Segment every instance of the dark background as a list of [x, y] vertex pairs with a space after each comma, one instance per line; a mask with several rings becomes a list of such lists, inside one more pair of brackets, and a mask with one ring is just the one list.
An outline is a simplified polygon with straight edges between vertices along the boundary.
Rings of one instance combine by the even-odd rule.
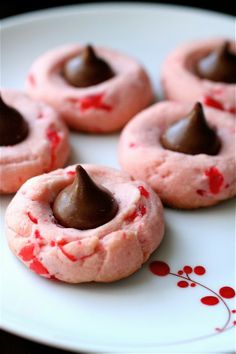
[[[38, 344], [26, 340], [0, 330], [0, 337], [1, 353], [6, 354], [69, 354], [69, 351], [63, 351]], [[0, 8], [1, 19], [26, 12], [47, 8], [66, 5], [82, 3], [91, 3], [96, 1], [80, 1], [50, 0], [52, 1], [44, 0], [34, 0], [30, 1], [18, 0], [8, 0], [6, 1], [1, 1]], [[152, 3], [158, 3], [182, 5], [205, 9], [228, 14], [235, 15], [235, 8], [234, 11], [232, 1], [218, 1], [208, 0], [202, 1], [198, 0], [194, 1], [187, 1], [182, 0], [178, 1], [148, 1]]]
[[[104, 2], [106, 1], [88, 1], [68, 0], [70, 1], [62, 0], [33, 0], [29, 1], [25, 0], [8, 0], [6, 1], [1, 1], [0, 7], [1, 11], [1, 18], [19, 14], [22, 13], [41, 9], [72, 4], [85, 3]], [[218, 12], [234, 15], [236, 14], [235, 6], [233, 7], [233, 1], [225, 0], [220, 1], [208, 0], [180, 0], [174, 1], [169, 0], [165, 1], [146, 1], [151, 3], [155, 3], [174, 4], [188, 6], [212, 10]], [[118, 2], [123, 2], [122, 0]], [[146, 2], [145, 0], [142, 2]]]

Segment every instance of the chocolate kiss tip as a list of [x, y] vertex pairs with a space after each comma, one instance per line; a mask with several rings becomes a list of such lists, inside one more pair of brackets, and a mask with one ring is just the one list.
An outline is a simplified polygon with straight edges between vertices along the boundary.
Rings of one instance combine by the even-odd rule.
[[197, 116], [199, 113], [202, 114], [204, 116], [202, 103], [198, 102], [197, 101], [194, 105], [194, 106], [192, 110], [192, 112], [196, 112]]
[[163, 147], [169, 150], [192, 155], [203, 154], [211, 155], [215, 155], [219, 152], [221, 144], [219, 139], [214, 129], [210, 128], [205, 118], [203, 108], [201, 103], [197, 102], [194, 106], [190, 113], [185, 117], [170, 126], [164, 133], [161, 137], [161, 143]]
[[195, 109], [199, 109], [203, 110], [202, 103], [198, 101], [198, 102], [195, 103], [194, 108]]
[[103, 59], [98, 56], [91, 45], [89, 44], [81, 51], [80, 55], [74, 57], [70, 59], [66, 62], [63, 70], [63, 74], [68, 83], [76, 87], [86, 87], [93, 86], [112, 78], [115, 74], [109, 64]]
[[228, 51], [229, 49], [230, 44], [229, 41], [225, 40], [227, 41], [224, 41], [221, 48], [222, 48], [222, 51]]
[[207, 126], [207, 124], [204, 112], [202, 103], [198, 102], [196, 102], [189, 114], [188, 116], [190, 120], [194, 121], [198, 121], [202, 120]]
[[2, 98], [2, 94], [0, 91], [0, 100], [1, 110], [3, 106], [7, 106], [3, 100]]
[[3, 99], [0, 92], [0, 146], [11, 146], [19, 143], [27, 137], [29, 130], [28, 124], [20, 113], [14, 108], [6, 104]]
[[96, 56], [93, 46], [90, 44], [89, 44], [83, 49], [83, 53], [88, 57], [96, 57]]
[[229, 53], [230, 51], [230, 42], [228, 41], [224, 41], [220, 47], [219, 48], [219, 53], [224, 54]]
[[81, 165], [77, 165], [76, 170], [76, 175], [73, 183], [61, 191], [58, 195], [54, 203], [53, 210], [54, 215], [57, 220], [62, 226], [84, 230], [96, 228], [106, 223], [114, 218], [118, 210], [118, 204], [110, 192], [105, 188], [96, 184]]

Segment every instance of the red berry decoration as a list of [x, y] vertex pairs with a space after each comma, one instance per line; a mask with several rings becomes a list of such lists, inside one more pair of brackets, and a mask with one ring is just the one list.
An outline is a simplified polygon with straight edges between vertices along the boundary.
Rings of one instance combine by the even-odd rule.
[[160, 276], [165, 276], [169, 274], [170, 272], [170, 267], [165, 262], [159, 261], [153, 261], [149, 266], [150, 269], [153, 274]]
[[193, 270], [192, 271], [192, 267], [188, 266], [184, 266], [183, 271], [187, 274], [191, 274]]
[[189, 286], [188, 282], [186, 281], [180, 281], [177, 283], [177, 287], [178, 286], [182, 288], [185, 288]]
[[206, 269], [202, 266], [196, 266], [194, 269], [194, 273], [198, 275], [202, 275], [206, 273]]
[[206, 305], [211, 306], [213, 306], [219, 303], [219, 299], [217, 297], [213, 296], [208, 296], [201, 298], [201, 302]]
[[219, 293], [222, 297], [227, 298], [233, 298], [235, 295], [235, 290], [233, 288], [226, 286], [224, 287], [222, 287], [219, 291]]
[[[214, 306], [220, 303], [224, 306], [227, 313], [227, 318], [224, 325], [215, 328], [215, 331], [219, 333], [223, 332], [232, 328], [236, 325], [236, 321], [231, 320], [232, 314], [236, 313], [235, 309], [231, 310], [226, 302], [223, 298], [228, 299], [235, 297], [236, 294], [234, 289], [228, 286], [221, 287], [219, 290], [219, 294], [206, 285], [194, 280], [189, 274], [193, 273], [199, 276], [205, 275], [206, 271], [205, 267], [198, 265], [193, 268], [188, 265], [185, 266], [181, 269], [176, 272], [171, 272], [168, 264], [162, 261], [153, 261], [149, 266], [150, 271], [154, 274], [160, 276], [165, 276], [170, 275], [181, 279], [177, 282], [177, 286], [180, 288], [196, 287], [197, 285], [205, 290], [208, 290], [211, 295], [205, 296], [200, 299], [201, 303], [207, 306]], [[140, 190], [141, 194], [143, 192]]]

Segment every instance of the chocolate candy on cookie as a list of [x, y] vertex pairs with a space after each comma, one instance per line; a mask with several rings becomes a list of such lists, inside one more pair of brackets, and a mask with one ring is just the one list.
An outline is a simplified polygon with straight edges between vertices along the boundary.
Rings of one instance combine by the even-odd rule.
[[137, 60], [119, 52], [107, 48], [95, 46], [78, 44], [74, 44], [52, 50], [39, 57], [33, 64], [27, 77], [26, 86], [28, 94], [34, 99], [46, 102], [59, 112], [68, 126], [76, 130], [94, 133], [107, 133], [119, 130], [136, 114], [147, 106], [152, 102], [154, 96], [149, 78], [144, 68]]
[[29, 129], [27, 121], [24, 118], [15, 108], [11, 107], [5, 103], [1, 95], [0, 96], [0, 146], [11, 146], [17, 144], [26, 139], [29, 132]]
[[161, 137], [161, 142], [163, 147], [170, 150], [184, 153], [194, 155], [202, 153], [209, 155], [215, 155], [219, 152], [221, 145], [220, 140], [215, 130], [209, 126], [205, 117], [201, 103], [196, 103], [191, 111], [187, 116], [176, 122], [172, 126], [168, 127]]
[[235, 40], [218, 38], [206, 40], [196, 41], [188, 43], [177, 48], [169, 54], [164, 63], [162, 71], [162, 85], [166, 99], [189, 103], [196, 101], [200, 101], [206, 106], [230, 113], [234, 116], [236, 115], [236, 102], [235, 98], [236, 82], [236, 55]]
[[66, 80], [72, 85], [78, 87], [86, 87], [93, 86], [112, 78], [115, 75], [113, 70], [109, 64], [103, 59], [97, 56], [92, 46], [88, 45], [83, 50], [81, 54], [73, 58], [68, 60], [65, 64], [63, 70], [63, 74]]
[[219, 47], [214, 50], [208, 55], [200, 60], [197, 65], [197, 72], [200, 77], [211, 81], [228, 83], [231, 84], [236, 84], [236, 54], [230, 51], [230, 44], [228, 41], [224, 41]]
[[6, 212], [6, 227], [9, 245], [13, 252], [29, 269], [42, 276], [49, 279], [56, 279], [71, 283], [77, 283], [93, 281], [100, 282], [109, 282], [124, 278], [136, 272], [159, 245], [163, 237], [164, 231], [164, 220], [162, 203], [153, 190], [144, 181], [134, 181], [125, 173], [111, 168], [93, 165], [77, 165], [58, 170], [32, 178], [25, 183], [12, 200]]
[[230, 114], [198, 104], [190, 104], [167, 101], [156, 104], [137, 115], [123, 130], [119, 144], [119, 158], [122, 168], [134, 178], [145, 180], [158, 194], [165, 204], [176, 208], [191, 209], [213, 205], [236, 195], [235, 172], [236, 167], [234, 146], [235, 136], [235, 124]]
[[54, 215], [61, 225], [65, 227], [71, 227], [82, 230], [94, 228], [104, 224], [112, 219], [116, 214], [118, 210], [118, 205], [111, 193], [103, 187], [96, 184], [81, 165], [76, 166], [76, 175], [73, 183], [61, 191], [54, 202], [53, 209]]
[[36, 102], [20, 91], [6, 90], [2, 90], [2, 96], [0, 102], [0, 113], [1, 111], [0, 123], [0, 193], [6, 194], [16, 192], [23, 183], [28, 179], [39, 174], [50, 171], [63, 166], [66, 161], [69, 154], [69, 147], [68, 132], [66, 127], [56, 112], [46, 104]]

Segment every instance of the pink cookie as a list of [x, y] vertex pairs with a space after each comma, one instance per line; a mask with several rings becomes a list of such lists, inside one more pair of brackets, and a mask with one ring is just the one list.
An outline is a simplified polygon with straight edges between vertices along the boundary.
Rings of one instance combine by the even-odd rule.
[[206, 107], [204, 107], [205, 115], [209, 125], [216, 128], [217, 134], [221, 141], [221, 148], [218, 154], [214, 156], [205, 154], [191, 155], [173, 151], [166, 149], [161, 145], [160, 138], [166, 129], [172, 124], [187, 115], [192, 110], [192, 105], [183, 103], [169, 102], [168, 101], [156, 104], [142, 112], [127, 125], [123, 131], [120, 139], [119, 148], [119, 158], [122, 168], [135, 178], [147, 181], [157, 193], [165, 204], [175, 207], [188, 209], [209, 206], [236, 195], [235, 172], [235, 153], [234, 148], [235, 130], [235, 126], [230, 114]]
[[76, 44], [61, 47], [53, 50], [43, 55], [32, 65], [26, 84], [28, 93], [34, 98], [44, 101], [50, 104], [61, 114], [68, 125], [72, 128], [79, 130], [95, 133], [106, 133], [118, 130], [125, 125], [128, 120], [133, 116], [146, 107], [153, 100], [153, 95], [151, 85], [147, 74], [141, 65], [135, 60], [125, 55], [112, 50], [99, 47], [95, 47], [96, 53], [110, 64], [116, 74], [113, 78], [96, 85], [84, 88], [78, 88], [71, 85], [64, 79], [61, 73], [64, 64], [70, 59], [80, 54], [84, 48], [82, 45]]
[[28, 267], [35, 272], [47, 278], [59, 279], [66, 282], [75, 283], [94, 281], [101, 282], [111, 282], [128, 276], [139, 269], [161, 242], [164, 231], [163, 209], [160, 200], [146, 183], [138, 181], [132, 181], [125, 173], [109, 168], [91, 165], [84, 165], [84, 167], [97, 184], [101, 184], [111, 191], [119, 205], [118, 213], [111, 221], [99, 227], [82, 231], [74, 228], [66, 228], [58, 225], [53, 215], [52, 206], [59, 192], [73, 182], [75, 174], [75, 165], [30, 179], [20, 189], [11, 202], [6, 213], [6, 223], [9, 245], [15, 255]]
[[[162, 74], [162, 83], [166, 99], [187, 102], [202, 101], [205, 105], [235, 114], [236, 112], [236, 102], [235, 97], [236, 85], [220, 82], [216, 82], [205, 79], [202, 79], [195, 74], [195, 69], [199, 60], [206, 56], [225, 42], [227, 39], [212, 39], [208, 40], [193, 42], [186, 44], [174, 50], [167, 58], [164, 64]], [[235, 45], [235, 41], [230, 41], [230, 46], [233, 53], [236, 53]]]
[[6, 103], [14, 108], [21, 113], [24, 118], [28, 123], [29, 129], [29, 134], [24, 140], [17, 144], [9, 146], [0, 146], [0, 193], [13, 193], [28, 179], [36, 175], [48, 172], [59, 167], [63, 166], [68, 156], [69, 152], [68, 132], [64, 124], [60, 120], [57, 113], [48, 106], [44, 104], [35, 102], [31, 99], [21, 92], [8, 90], [2, 90], [2, 96]]

